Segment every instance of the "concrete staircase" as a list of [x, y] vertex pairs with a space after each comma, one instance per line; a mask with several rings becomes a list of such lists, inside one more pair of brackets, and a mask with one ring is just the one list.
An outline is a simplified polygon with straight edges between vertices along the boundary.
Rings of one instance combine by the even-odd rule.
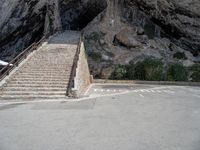
[[16, 70], [7, 80], [5, 84], [1, 88], [0, 95], [0, 99], [4, 100], [11, 99], [35, 99], [33, 98], [41, 99], [46, 98], [44, 99], [49, 99], [66, 98], [66, 93], [73, 62], [74, 57], [77, 49], [77, 45], [79, 41], [80, 36], [80, 32], [70, 31], [66, 31], [66, 32], [56, 35], [48, 41], [48, 43], [44, 45], [37, 50], [32, 53]]

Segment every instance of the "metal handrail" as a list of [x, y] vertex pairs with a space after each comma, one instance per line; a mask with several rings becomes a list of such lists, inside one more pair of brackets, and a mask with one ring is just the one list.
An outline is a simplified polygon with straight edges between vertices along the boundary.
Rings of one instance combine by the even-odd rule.
[[20, 62], [28, 56], [28, 54], [29, 54], [39, 47], [42, 42], [46, 39], [46, 37], [42, 37], [41, 40], [36, 43], [35, 42], [32, 44], [19, 54], [4, 67], [0, 70], [0, 81], [1, 81], [7, 76], [8, 76], [13, 69], [18, 66]]
[[74, 86], [74, 81], [76, 74], [76, 68], [78, 67], [79, 55], [81, 50], [81, 46], [83, 39], [83, 33], [81, 33], [81, 34], [77, 48], [75, 56], [73, 61], [73, 65], [71, 71], [68, 85], [67, 89], [66, 96], [73, 96], [72, 93], [72, 89]]

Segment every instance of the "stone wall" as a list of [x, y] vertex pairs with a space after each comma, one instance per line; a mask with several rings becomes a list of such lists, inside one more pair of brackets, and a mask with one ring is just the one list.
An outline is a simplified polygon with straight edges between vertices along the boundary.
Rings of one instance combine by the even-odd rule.
[[79, 57], [78, 64], [76, 70], [76, 75], [74, 81], [74, 89], [72, 89], [75, 94], [76, 97], [78, 97], [82, 95], [86, 91], [88, 87], [91, 83], [91, 77], [90, 75], [87, 59], [86, 57], [84, 44], [82, 41], [81, 45]]

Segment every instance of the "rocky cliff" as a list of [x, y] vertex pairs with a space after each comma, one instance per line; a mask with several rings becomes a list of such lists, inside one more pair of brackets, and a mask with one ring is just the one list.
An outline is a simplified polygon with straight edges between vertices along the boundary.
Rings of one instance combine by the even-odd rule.
[[[200, 63], [200, 0], [100, 0], [13, 0], [0, 0], [0, 6], [0, 60], [9, 61], [30, 44], [38, 40], [43, 36], [47, 36], [59, 30], [68, 30], [66, 29], [80, 30], [84, 29], [86, 40], [85, 39], [86, 48], [88, 53], [91, 72], [97, 77], [108, 78], [116, 65], [121, 64], [123, 65], [132, 62], [137, 62], [149, 57], [161, 59], [167, 68], [168, 64], [172, 62], [179, 62], [186, 66], [190, 66], [195, 63]], [[174, 58], [178, 54], [183, 54], [185, 59], [178, 60]]]
[[0, 21], [1, 19], [0, 26], [0, 59], [2, 59], [6, 61], [8, 61], [17, 54], [25, 47], [29, 45], [33, 42], [41, 38], [43, 32], [45, 21], [45, 17], [46, 7], [43, 6], [45, 6], [44, 1], [40, 0], [29, 1], [23, 0], [1, 0], [0, 3]]
[[[164, 64], [166, 70], [170, 64], [178, 62], [188, 67], [196, 63], [200, 62], [200, 16], [199, 9], [200, 1], [196, 0], [185, 0], [181, 1], [169, 0], [126, 0], [122, 1], [114, 0], [109, 0], [107, 10], [102, 13], [103, 15], [99, 15], [89, 26], [85, 28], [86, 36], [86, 45], [89, 57], [89, 62], [92, 74], [96, 77], [104, 78], [108, 78], [117, 65], [126, 65], [132, 62], [136, 63], [148, 58], [161, 59]], [[183, 59], [175, 58], [179, 54], [183, 55]]]
[[135, 9], [140, 10], [140, 11], [145, 13], [148, 17], [150, 19], [156, 24], [162, 28], [165, 32], [166, 33], [171, 36], [175, 42], [183, 48], [188, 50], [190, 51], [195, 55], [200, 52], [200, 1], [198, 0], [128, 0], [127, 3], [127, 8], [130, 13], [129, 13], [127, 17], [131, 18], [131, 14], [133, 17], [135, 12]]
[[88, 0], [1, 0], [0, 3], [0, 38], [0, 60], [9, 61], [25, 48], [45, 35], [48, 35], [58, 30], [67, 29], [72, 29], [77, 30], [81, 29], [87, 25], [92, 19], [106, 7], [106, 1]]

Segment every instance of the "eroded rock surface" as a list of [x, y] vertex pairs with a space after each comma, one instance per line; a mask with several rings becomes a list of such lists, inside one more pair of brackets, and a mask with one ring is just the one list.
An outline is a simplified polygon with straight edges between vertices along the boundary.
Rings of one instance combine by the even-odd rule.
[[148, 25], [148, 19], [147, 21], [145, 17], [141, 17], [144, 19], [139, 21], [140, 18], [137, 19], [138, 14], [138, 10], [139, 10], [147, 15], [149, 20], [150, 19], [156, 24], [162, 28], [178, 45], [184, 49], [191, 51], [194, 55], [198, 55], [200, 48], [200, 1], [198, 0], [127, 0], [127, 8], [125, 12], [127, 16], [126, 17], [132, 22], [141, 22], [145, 28], [147, 22]]
[[64, 29], [71, 29], [76, 30], [81, 29], [87, 25], [96, 15], [106, 8], [106, 1], [88, 0], [27, 0], [1, 0], [0, 3], [0, 49], [0, 60], [9, 61], [22, 51], [23, 49], [27, 47], [34, 42], [39, 40], [42, 36], [51, 34], [59, 30]]
[[[95, 0], [0, 0], [0, 58], [1, 60], [8, 61], [15, 57], [19, 52], [32, 43], [38, 40], [44, 35], [48, 35], [57, 31], [69, 29], [78, 30], [84, 29], [86, 40], [86, 44], [91, 72], [96, 77], [108, 78], [113, 69], [116, 65], [120, 64], [125, 65], [131, 62], [138, 62], [150, 57], [162, 60], [166, 67], [170, 62], [179, 62], [186, 66], [190, 66], [195, 63], [200, 63], [200, 0], [101, 0], [103, 1]], [[187, 60], [179, 60], [174, 58], [174, 55], [180, 52], [186, 55]]]
[[[200, 62], [200, 22], [199, 9], [200, 1], [196, 0], [193, 1], [189, 0], [180, 1], [170, 0], [125, 0], [122, 6], [122, 1], [118, 2], [117, 0], [111, 4], [104, 13], [104, 17], [98, 16], [85, 30], [87, 35], [103, 33], [105, 37], [100, 37], [100, 39], [92, 42], [93, 36], [86, 40], [86, 45], [90, 52], [92, 51], [97, 54], [101, 59], [101, 63], [97, 62], [96, 61], [95, 57], [89, 57], [89, 63], [91, 67], [91, 71], [95, 77], [109, 78], [109, 75], [106, 70], [114, 68], [118, 65], [125, 65], [131, 62], [137, 63], [138, 61], [142, 61], [147, 58], [161, 59], [165, 65], [166, 69], [169, 64], [178, 62], [183, 64], [185, 66], [189, 66]], [[187, 60], [174, 58], [174, 54], [182, 52], [186, 55]], [[107, 55], [107, 59], [104, 59], [103, 55]], [[119, 12], [117, 17], [115, 11]], [[102, 39], [105, 43], [102, 44]], [[101, 53], [102, 57], [99, 56]], [[106, 73], [101, 73], [105, 71]], [[118, 8], [116, 5], [117, 2]]]

